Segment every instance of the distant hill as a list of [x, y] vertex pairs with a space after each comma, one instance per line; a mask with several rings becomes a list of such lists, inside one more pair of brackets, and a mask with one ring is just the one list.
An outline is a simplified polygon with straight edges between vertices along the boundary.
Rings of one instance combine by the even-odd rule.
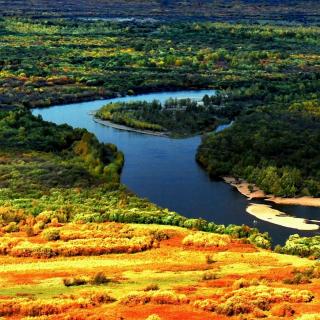
[[167, 19], [183, 20], [193, 18], [215, 20], [245, 20], [254, 21], [261, 20], [266, 21], [270, 20], [275, 21], [294, 21], [312, 23], [316, 23], [320, 21], [320, 2], [316, 0], [204, 0], [177, 1], [171, 0], [122, 0], [118, 1], [106, 0], [0, 0], [0, 14], [4, 16], [17, 16], [47, 17], [55, 16], [62, 17], [97, 17], [101, 18], [124, 17], [147, 18], [145, 17]]

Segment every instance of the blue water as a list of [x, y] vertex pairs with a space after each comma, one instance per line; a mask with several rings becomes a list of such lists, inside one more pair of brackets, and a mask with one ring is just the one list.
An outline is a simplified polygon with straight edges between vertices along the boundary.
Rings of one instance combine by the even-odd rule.
[[[279, 226], [258, 220], [254, 225], [254, 219], [259, 220], [246, 213], [246, 208], [250, 202], [233, 188], [223, 182], [210, 180], [208, 176], [198, 165], [195, 160], [196, 150], [202, 139], [198, 136], [184, 139], [175, 139], [153, 136], [110, 128], [94, 122], [89, 113], [110, 102], [140, 100], [151, 101], [156, 99], [162, 102], [170, 97], [177, 98], [186, 98], [201, 99], [205, 94], [212, 95], [216, 92], [212, 90], [202, 90], [198, 91], [188, 91], [156, 93], [143, 95], [65, 105], [33, 110], [33, 114], [42, 116], [44, 120], [60, 124], [66, 123], [74, 127], [85, 128], [96, 135], [101, 142], [112, 142], [125, 154], [125, 163], [122, 175], [122, 181], [131, 190], [140, 196], [144, 197], [161, 206], [180, 213], [189, 217], [199, 217], [222, 224], [245, 224], [258, 227], [262, 231], [268, 231], [272, 236], [275, 243], [283, 243], [290, 234], [297, 233], [308, 236], [320, 232], [306, 232]], [[320, 220], [320, 209], [311, 207], [271, 205], [272, 207], [292, 215], [309, 219]], [[227, 129], [224, 127], [219, 127], [217, 131]]]

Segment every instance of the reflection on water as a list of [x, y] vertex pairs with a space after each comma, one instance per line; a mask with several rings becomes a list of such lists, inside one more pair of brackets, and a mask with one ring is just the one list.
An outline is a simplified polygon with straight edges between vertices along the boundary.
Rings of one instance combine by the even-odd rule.
[[[255, 225], [253, 217], [246, 213], [246, 209], [249, 204], [246, 198], [236, 191], [230, 186], [221, 181], [212, 181], [202, 169], [195, 163], [195, 153], [201, 139], [199, 136], [183, 139], [174, 139], [163, 137], [159, 137], [119, 130], [103, 126], [93, 121], [89, 111], [96, 110], [106, 103], [113, 101], [123, 101], [142, 100], [151, 101], [155, 99], [163, 102], [170, 97], [200, 99], [206, 94], [212, 95], [215, 91], [202, 90], [194, 91], [167, 92], [112, 99], [58, 106], [42, 109], [34, 109], [33, 114], [42, 116], [44, 120], [52, 121], [58, 124], [67, 123], [71, 126], [85, 128], [96, 135], [100, 141], [114, 143], [125, 153], [125, 164], [122, 176], [122, 182], [138, 195], [149, 199], [156, 204], [170, 209], [189, 217], [201, 217], [221, 224], [245, 224], [258, 227], [261, 231], [268, 231], [276, 243], [282, 243], [291, 233], [298, 233], [302, 235], [312, 235], [316, 232], [304, 232], [275, 225], [259, 220]], [[275, 209], [301, 217], [317, 220], [320, 216], [320, 208], [272, 205]], [[259, 203], [266, 203], [263, 201], [255, 201]]]

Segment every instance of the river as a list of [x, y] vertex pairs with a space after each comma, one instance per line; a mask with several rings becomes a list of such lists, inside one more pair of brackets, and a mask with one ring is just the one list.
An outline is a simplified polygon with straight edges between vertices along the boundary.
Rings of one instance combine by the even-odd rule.
[[[319, 234], [318, 231], [304, 231], [283, 227], [256, 219], [245, 211], [250, 202], [259, 203], [267, 203], [263, 201], [249, 201], [229, 185], [221, 181], [214, 181], [209, 178], [205, 171], [201, 169], [195, 160], [195, 154], [202, 138], [198, 136], [182, 139], [174, 139], [166, 137], [160, 137], [120, 130], [104, 126], [94, 121], [90, 112], [98, 109], [108, 102], [141, 100], [150, 101], [156, 99], [162, 102], [170, 97], [177, 98], [190, 98], [201, 99], [205, 94], [212, 95], [216, 92], [212, 90], [199, 90], [197, 91], [187, 91], [155, 93], [104, 100], [55, 106], [33, 110], [33, 115], [41, 115], [43, 119], [59, 124], [67, 123], [73, 127], [85, 128], [96, 135], [101, 142], [110, 142], [116, 145], [125, 154], [125, 163], [122, 175], [122, 182], [131, 190], [141, 197], [147, 198], [154, 203], [189, 217], [199, 217], [222, 224], [245, 224], [258, 227], [262, 231], [270, 232], [275, 244], [284, 242], [290, 234], [297, 233], [301, 235], [308, 236]], [[315, 220], [319, 220], [320, 208], [298, 206], [276, 205], [272, 204], [272, 207], [286, 213], [299, 217]], [[226, 128], [218, 128], [218, 132]]]

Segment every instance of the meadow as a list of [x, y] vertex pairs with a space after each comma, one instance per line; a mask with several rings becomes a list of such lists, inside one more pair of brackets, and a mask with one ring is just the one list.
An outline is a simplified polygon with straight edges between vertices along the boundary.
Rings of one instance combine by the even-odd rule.
[[32, 234], [28, 230], [2, 234], [0, 255], [1, 293], [0, 315], [6, 319], [178, 319], [185, 316], [189, 319], [255, 319], [259, 318], [274, 319], [319, 319], [320, 301], [320, 266], [315, 261], [271, 252], [256, 247], [246, 242], [227, 235], [211, 234], [169, 226], [109, 223], [58, 223], [54, 221], [42, 231]]

